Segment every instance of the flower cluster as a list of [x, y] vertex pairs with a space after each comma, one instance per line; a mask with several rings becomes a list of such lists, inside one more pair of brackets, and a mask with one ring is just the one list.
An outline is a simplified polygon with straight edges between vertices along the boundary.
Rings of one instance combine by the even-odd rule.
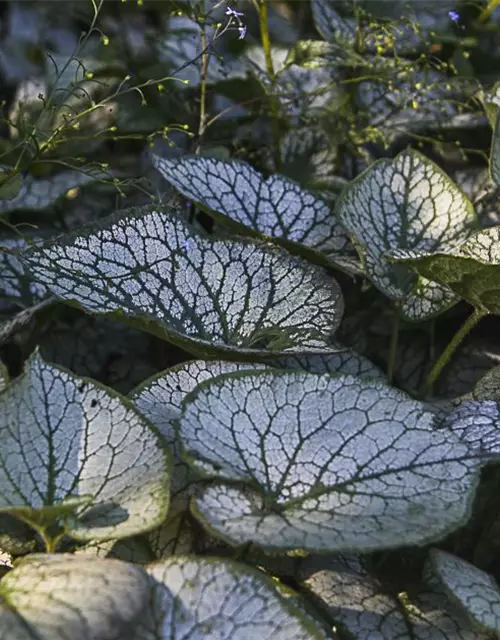
[[226, 15], [230, 16], [230, 23], [233, 19], [237, 22], [237, 26], [239, 33], [239, 40], [243, 39], [245, 36], [247, 31], [247, 27], [243, 23], [241, 19], [244, 15], [244, 13], [240, 12], [228, 7], [226, 10]]

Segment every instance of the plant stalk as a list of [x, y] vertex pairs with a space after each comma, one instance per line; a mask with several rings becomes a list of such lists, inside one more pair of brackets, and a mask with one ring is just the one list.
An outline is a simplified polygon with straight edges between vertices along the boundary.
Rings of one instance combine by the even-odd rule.
[[497, 7], [500, 6], [500, 0], [490, 0], [485, 8], [482, 12], [479, 17], [479, 21], [482, 22], [486, 22], [489, 18], [490, 16]]
[[393, 315], [392, 329], [388, 360], [387, 367], [387, 376], [389, 384], [392, 384], [394, 373], [397, 350], [399, 334], [400, 318], [399, 312], [395, 308]]
[[[266, 70], [271, 82], [273, 93], [276, 81], [276, 76], [272, 57], [271, 44], [268, 26], [268, 0], [258, 0], [258, 10], [262, 45], [265, 54]], [[274, 147], [274, 152], [276, 171], [279, 171], [281, 162], [280, 159], [280, 109], [278, 100], [276, 96], [270, 95], [270, 106], [272, 121], [272, 127]]]
[[436, 381], [444, 368], [448, 363], [456, 350], [470, 332], [488, 312], [481, 309], [475, 309], [455, 334], [452, 339], [434, 364], [422, 388], [420, 395], [424, 397], [428, 394], [433, 385]]

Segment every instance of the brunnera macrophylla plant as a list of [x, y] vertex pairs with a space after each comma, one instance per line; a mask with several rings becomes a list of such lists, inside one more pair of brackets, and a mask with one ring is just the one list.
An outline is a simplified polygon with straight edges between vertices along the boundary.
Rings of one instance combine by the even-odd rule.
[[[157, 65], [181, 82], [174, 99], [152, 81], [137, 84], [145, 101], [154, 85], [160, 115], [191, 117], [192, 146], [172, 152], [152, 142], [161, 129], [149, 122], [145, 139], [153, 145], [142, 169], [157, 186], [158, 197], [99, 215], [76, 216], [85, 226], [66, 223], [67, 190], [95, 188], [102, 175], [63, 171], [54, 177], [23, 175], [18, 165], [0, 188], [0, 214], [10, 230], [0, 241], [0, 363], [0, 548], [5, 563], [0, 582], [0, 638], [19, 640], [140, 640], [188, 638], [353, 639], [489, 640], [500, 635], [498, 569], [500, 418], [499, 367], [471, 376], [467, 390], [446, 398], [437, 387], [465, 336], [482, 318], [499, 316], [499, 226], [483, 215], [485, 201], [494, 202], [500, 182], [500, 140], [497, 89], [485, 86], [475, 102], [470, 93], [483, 82], [458, 69], [469, 40], [462, 37], [463, 14], [480, 44], [483, 23], [494, 15], [494, 0], [482, 12], [427, 2], [405, 4], [405, 19], [397, 19], [396, 3], [310, 2], [314, 30], [287, 36], [294, 44], [276, 44], [289, 22], [265, 0], [242, 6], [204, 1], [177, 16], [153, 7], [144, 24], [159, 24], [152, 47], [134, 31], [127, 42], [144, 77]], [[479, 127], [492, 128], [488, 162], [463, 176], [441, 134], [465, 138]], [[410, 395], [396, 385], [405, 345], [420, 331], [429, 372], [421, 390]], [[71, 89], [89, 88], [88, 68], [70, 64], [55, 82]], [[387, 340], [387, 353], [373, 361], [374, 334]], [[454, 314], [472, 305], [471, 317], [454, 333]], [[444, 43], [458, 52], [453, 61], [439, 59]], [[256, 11], [260, 30], [254, 32], [249, 12]], [[23, 220], [37, 226], [20, 237]], [[242, 87], [255, 101], [234, 98]], [[109, 33], [118, 27], [108, 14]]]

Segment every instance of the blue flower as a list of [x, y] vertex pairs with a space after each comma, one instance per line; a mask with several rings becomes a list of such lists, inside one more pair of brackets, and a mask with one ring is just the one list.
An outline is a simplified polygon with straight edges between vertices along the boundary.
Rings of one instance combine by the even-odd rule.
[[247, 27], [244, 25], [242, 25], [238, 27], [239, 35], [238, 39], [244, 39], [247, 31]]
[[450, 10], [448, 13], [449, 18], [454, 22], [458, 22], [460, 18], [460, 17], [459, 13], [453, 10]]
[[243, 12], [239, 12], [233, 9], [228, 7], [226, 10], [226, 14], [224, 15], [228, 15], [232, 17], [237, 18], [241, 17], [245, 14]]

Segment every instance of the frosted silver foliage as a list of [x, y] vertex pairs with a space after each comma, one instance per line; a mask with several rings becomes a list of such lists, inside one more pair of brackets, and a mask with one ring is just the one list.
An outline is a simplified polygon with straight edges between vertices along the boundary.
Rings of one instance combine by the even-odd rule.
[[300, 244], [323, 254], [335, 261], [335, 254], [346, 251], [350, 243], [345, 231], [326, 202], [287, 178], [275, 174], [266, 179], [246, 162], [234, 160], [229, 162], [207, 157], [190, 157], [179, 159], [169, 159], [153, 156], [154, 164], [168, 182], [174, 186], [185, 196], [195, 201], [207, 209], [263, 235]]
[[23, 179], [21, 188], [18, 193], [14, 198], [7, 200], [0, 199], [0, 215], [12, 211], [17, 211], [42, 210], [52, 205], [72, 188], [80, 187], [95, 181], [102, 180], [105, 174], [91, 174], [74, 171], [68, 171], [59, 173], [49, 178], [35, 178], [28, 174]]
[[498, 401], [467, 401], [460, 404], [453, 412], [449, 414], [442, 426], [453, 432], [462, 442], [466, 443], [473, 449], [479, 452], [492, 455], [497, 459], [500, 457], [500, 413]]
[[181, 459], [174, 421], [181, 415], [181, 406], [184, 399], [198, 384], [222, 374], [241, 370], [264, 369], [265, 365], [254, 363], [241, 363], [221, 361], [210, 361], [196, 360], [181, 364], [150, 378], [138, 387], [130, 396], [132, 401], [138, 409], [159, 431], [168, 443], [173, 454], [173, 464], [170, 476], [171, 503], [169, 509], [167, 521], [149, 535], [157, 557], [162, 559], [174, 551], [183, 553], [192, 551], [193, 542], [190, 528], [185, 518], [188, 505], [194, 486], [200, 480], [198, 475]]
[[159, 564], [153, 565], [148, 569], [154, 589], [149, 610], [142, 620], [132, 640], [179, 640], [188, 638], [192, 640], [248, 640], [252, 638], [271, 638], [275, 640], [311, 640], [325, 637], [290, 601], [279, 594], [272, 582], [266, 575], [248, 567], [228, 560], [183, 556], [178, 556]]
[[423, 543], [443, 536], [467, 518], [476, 483], [479, 464], [468, 448], [447, 432], [435, 430], [433, 415], [420, 403], [380, 382], [341, 375], [317, 375], [304, 372], [239, 372], [225, 375], [201, 384], [185, 400], [178, 426], [185, 457], [198, 471], [218, 480], [193, 501], [194, 513], [211, 532], [236, 545], [250, 541], [265, 548], [282, 550], [298, 548], [322, 551], [371, 550]]
[[146, 605], [149, 593], [149, 580], [146, 572], [139, 567], [115, 560], [94, 559], [66, 554], [28, 556], [0, 581], [0, 639], [5, 640], [112, 640], [124, 637]]
[[318, 31], [324, 39], [330, 42], [343, 45], [354, 46], [356, 37], [357, 25], [356, 20], [352, 17], [345, 17], [340, 14], [335, 6], [339, 4], [333, 0], [312, 0], [311, 6], [314, 22]]
[[46, 363], [36, 353], [29, 360], [23, 375], [15, 379], [0, 396], [0, 437], [3, 445], [0, 454], [0, 511], [20, 515], [26, 520], [35, 524], [59, 522], [70, 536], [82, 540], [120, 538], [147, 531], [162, 522], [166, 515], [168, 506], [169, 459], [160, 437], [136, 410], [121, 397], [103, 387]]
[[500, 589], [493, 577], [471, 564], [458, 557], [443, 551], [435, 549], [431, 551], [431, 562], [434, 570], [446, 589], [450, 594], [455, 602], [474, 620], [482, 631], [487, 631], [500, 633]]
[[[427, 576], [411, 599], [403, 593], [396, 597], [385, 589], [381, 583], [366, 571], [357, 556], [338, 556], [326, 563], [322, 560], [323, 567], [311, 573], [303, 584], [323, 603], [333, 620], [349, 633], [348, 637], [354, 640], [452, 640], [487, 640], [449, 600], [441, 587], [433, 577]], [[305, 562], [314, 566], [315, 560]]]
[[47, 287], [60, 299], [77, 302], [85, 311], [115, 315], [143, 325], [146, 329], [195, 351], [215, 353], [227, 352], [252, 354], [309, 350], [331, 351], [330, 340], [341, 319], [343, 308], [342, 294], [336, 282], [321, 269], [288, 254], [285, 250], [261, 243], [227, 238], [216, 240], [196, 232], [170, 210], [157, 211], [148, 207], [109, 217], [106, 223], [88, 235], [74, 235], [26, 255], [24, 262], [36, 280]]
[[478, 309], [498, 314], [500, 310], [500, 227], [497, 226], [482, 230], [455, 245], [434, 250], [417, 249], [411, 250], [405, 249], [398, 250], [391, 253], [391, 260], [412, 268], [423, 277], [428, 277], [451, 289]]
[[466, 197], [436, 165], [417, 152], [411, 150], [402, 152], [392, 160], [382, 159], [374, 163], [345, 190], [337, 202], [337, 211], [341, 220], [350, 233], [359, 251], [367, 275], [384, 294], [398, 302], [405, 316], [414, 320], [420, 320], [435, 315], [451, 305], [457, 299], [449, 289], [424, 279], [419, 280], [408, 270], [388, 261], [385, 254], [399, 249], [433, 251], [446, 247], [467, 235], [473, 223], [474, 213], [472, 205]]

